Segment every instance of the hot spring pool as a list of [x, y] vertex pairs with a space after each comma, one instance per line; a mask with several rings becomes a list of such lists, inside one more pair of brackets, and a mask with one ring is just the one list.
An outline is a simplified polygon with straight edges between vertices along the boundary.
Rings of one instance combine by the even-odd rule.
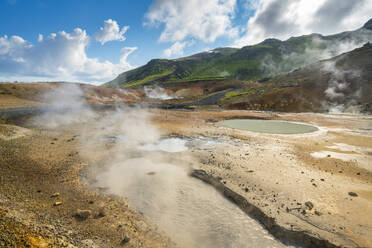
[[272, 120], [266, 120], [244, 119], [232, 119], [230, 120], [220, 121], [215, 125], [236, 129], [249, 131], [261, 133], [280, 134], [295, 134], [315, 132], [315, 131], [320, 130], [316, 127], [311, 125], [295, 123], [291, 122]]

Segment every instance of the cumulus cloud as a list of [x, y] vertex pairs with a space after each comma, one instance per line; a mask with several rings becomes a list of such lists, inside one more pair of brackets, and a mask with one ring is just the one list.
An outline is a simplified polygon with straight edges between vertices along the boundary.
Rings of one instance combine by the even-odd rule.
[[190, 38], [201, 40], [205, 42], [214, 42], [218, 37], [223, 36], [236, 37], [238, 33], [238, 29], [233, 26], [231, 21], [234, 16], [236, 5], [236, 0], [193, 0], [185, 1], [163, 0], [156, 0], [154, 2], [145, 16], [146, 20], [145, 25], [157, 26], [164, 23], [164, 29], [160, 36], [159, 41], [164, 42], [180, 42]]
[[347, 30], [352, 30], [360, 27], [371, 17], [372, 9], [372, 0], [338, 1], [340, 0], [319, 0], [315, 1], [301, 0], [249, 0], [250, 4], [255, 10], [255, 14], [249, 18], [246, 26], [244, 35], [235, 41], [234, 46], [240, 47], [257, 43], [267, 38], [271, 38], [286, 39], [292, 36], [296, 36], [313, 33], [320, 33], [326, 35], [341, 32]]
[[109, 19], [104, 21], [104, 26], [99, 29], [94, 35], [95, 39], [103, 45], [107, 42], [116, 40], [119, 41], [123, 41], [127, 38], [123, 36], [129, 28], [129, 26], [125, 26], [121, 29], [116, 21], [111, 19]]
[[86, 48], [89, 43], [89, 37], [84, 30], [77, 28], [71, 33], [61, 31], [57, 33], [53, 33], [46, 37], [39, 35], [38, 43], [32, 44], [18, 36], [6, 36], [0, 37], [0, 77], [5, 78], [43, 78], [49, 80], [76, 81], [91, 82], [104, 82], [111, 79], [126, 70], [132, 69], [132, 66], [126, 60], [129, 54], [133, 52], [136, 48], [132, 47], [123, 49], [121, 58], [119, 64], [114, 64], [109, 61], [100, 61], [96, 58], [89, 58], [86, 53]]
[[179, 42], [177, 41], [170, 47], [164, 50], [164, 56], [169, 57], [167, 58], [174, 56], [179, 56], [183, 55], [183, 51], [185, 47], [189, 45], [191, 43], [185, 42]]

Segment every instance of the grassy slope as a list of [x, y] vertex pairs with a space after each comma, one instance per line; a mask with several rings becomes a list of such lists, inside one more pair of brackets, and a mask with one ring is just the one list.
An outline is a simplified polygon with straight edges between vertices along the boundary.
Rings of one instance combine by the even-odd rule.
[[337, 55], [337, 44], [350, 41], [363, 42], [367, 40], [372, 41], [372, 19], [361, 29], [329, 36], [324, 36], [317, 34], [306, 35], [298, 37], [293, 37], [285, 41], [281, 41], [276, 39], [268, 39], [258, 44], [251, 46], [247, 46], [240, 49], [232, 48], [218, 48], [211, 51], [197, 54], [187, 57], [173, 60], [159, 59], [151, 60], [148, 64], [122, 74], [112, 81], [105, 84], [108, 87], [140, 87], [147, 84], [193, 80], [208, 80], [218, 78], [235, 79], [239, 80], [252, 81], [273, 77], [279, 74], [288, 72], [296, 68], [318, 61], [325, 49], [332, 55]]

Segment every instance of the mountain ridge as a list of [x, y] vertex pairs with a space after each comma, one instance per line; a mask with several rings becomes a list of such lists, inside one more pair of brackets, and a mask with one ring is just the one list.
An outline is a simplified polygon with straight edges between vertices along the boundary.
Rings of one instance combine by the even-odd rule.
[[319, 34], [312, 34], [294, 37], [288, 39], [283, 41], [272, 38], [267, 39], [255, 45], [245, 46], [241, 48], [223, 47], [181, 58], [173, 59], [152, 59], [145, 65], [123, 73], [113, 80], [104, 84], [106, 87], [135, 88], [158, 83], [169, 83], [192, 80], [229, 79], [233, 79], [247, 81], [257, 81], [264, 80], [280, 74], [289, 72], [297, 68], [310, 64], [319, 60], [333, 57], [339, 54], [344, 50], [356, 47], [368, 42], [372, 41], [372, 18], [359, 29], [326, 36]]

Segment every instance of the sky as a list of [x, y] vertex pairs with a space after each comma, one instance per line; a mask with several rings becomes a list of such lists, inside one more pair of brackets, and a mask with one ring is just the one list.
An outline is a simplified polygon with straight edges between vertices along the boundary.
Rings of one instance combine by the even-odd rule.
[[326, 35], [359, 28], [372, 17], [372, 0], [159, 0], [8, 0], [0, 0], [0, 81], [67, 81], [100, 84], [111, 80], [121, 73], [145, 64], [150, 60], [156, 58], [177, 58], [220, 47], [241, 47], [258, 43], [267, 38], [276, 38], [284, 40], [290, 37], [313, 33], [320, 33]]

